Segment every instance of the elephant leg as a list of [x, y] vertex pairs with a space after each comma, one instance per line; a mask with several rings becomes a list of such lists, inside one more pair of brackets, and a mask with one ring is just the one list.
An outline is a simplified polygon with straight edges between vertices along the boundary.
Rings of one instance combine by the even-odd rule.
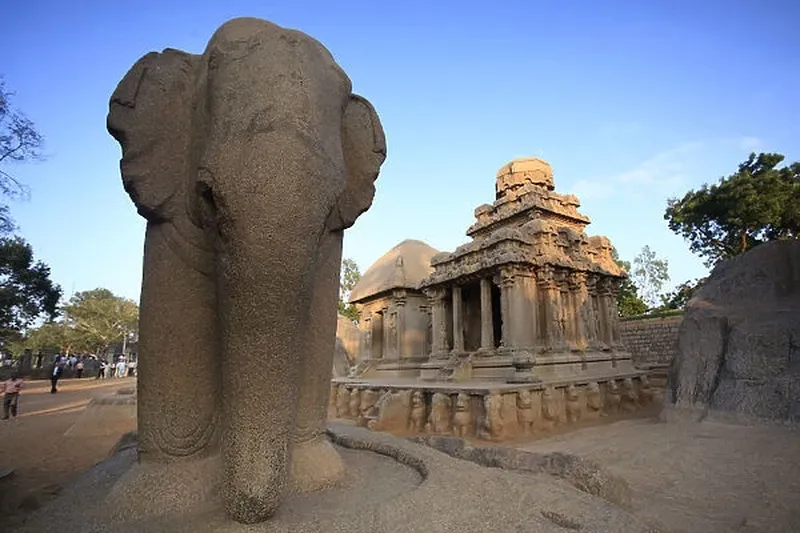
[[215, 284], [202, 270], [209, 270], [213, 261], [202, 250], [183, 241], [171, 225], [149, 223], [146, 231], [139, 329], [138, 414], [139, 463], [123, 475], [109, 492], [107, 502], [114, 519], [127, 520], [184, 511], [202, 501], [209, 501], [221, 483], [222, 471], [218, 453], [220, 377], [218, 350]]
[[[215, 285], [211, 278], [189, 265], [170, 245], [169, 232], [174, 229], [167, 224], [149, 224], [146, 232], [139, 332], [138, 413], [139, 454], [142, 462], [164, 462], [183, 457], [204, 456], [217, 449], [220, 380], [219, 373]], [[203, 260], [202, 252], [196, 252], [196, 259]]]
[[337, 308], [342, 251], [343, 231], [327, 232], [320, 244], [307, 332], [300, 348], [301, 378], [290, 474], [293, 489], [301, 492], [317, 490], [335, 483], [344, 477], [345, 469], [343, 461], [328, 439], [325, 433], [337, 325]]

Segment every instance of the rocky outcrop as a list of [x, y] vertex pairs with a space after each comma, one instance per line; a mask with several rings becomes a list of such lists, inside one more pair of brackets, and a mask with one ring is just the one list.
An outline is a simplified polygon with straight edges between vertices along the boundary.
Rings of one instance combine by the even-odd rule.
[[347, 376], [351, 367], [356, 364], [360, 339], [360, 333], [356, 324], [350, 319], [342, 315], [338, 315], [335, 349], [333, 363], [333, 370], [332, 374], [334, 378]]
[[689, 304], [679, 331], [678, 353], [670, 369], [669, 384], [664, 416], [668, 420], [688, 418], [697, 420], [708, 416], [744, 423], [762, 421], [797, 424], [800, 420], [800, 240], [789, 240], [763, 244], [742, 255], [718, 265]]

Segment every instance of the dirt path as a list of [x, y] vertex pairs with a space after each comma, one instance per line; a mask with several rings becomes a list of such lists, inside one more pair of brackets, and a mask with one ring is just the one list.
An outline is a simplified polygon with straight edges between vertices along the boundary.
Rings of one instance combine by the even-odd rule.
[[28, 382], [20, 398], [20, 416], [16, 419], [0, 421], [0, 468], [13, 468], [12, 476], [0, 480], [0, 531], [24, 519], [26, 514], [36, 509], [47, 499], [57, 494], [65, 484], [82, 472], [106, 458], [122, 435], [135, 429], [135, 420], [128, 416], [123, 417], [105, 416], [103, 434], [89, 438], [64, 435], [84, 411], [93, 396], [112, 394], [122, 388], [135, 387], [135, 378], [99, 380], [85, 379], [62, 380], [59, 384], [59, 393], [50, 395], [50, 382]]
[[800, 430], [780, 427], [750, 427], [707, 422], [686, 425], [660, 423], [655, 420], [630, 420], [576, 431], [515, 447], [534, 452], [562, 451], [597, 461], [613, 473], [626, 479], [633, 490], [634, 513], [660, 531], [668, 533], [784, 533], [800, 531]]

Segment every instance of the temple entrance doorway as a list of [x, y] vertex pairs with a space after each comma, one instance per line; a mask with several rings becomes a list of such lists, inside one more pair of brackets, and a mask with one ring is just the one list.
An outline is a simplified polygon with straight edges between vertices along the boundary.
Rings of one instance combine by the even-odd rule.
[[500, 347], [502, 338], [502, 319], [503, 321], [501, 306], [501, 292], [498, 286], [493, 283], [491, 284], [492, 318], [492, 322], [494, 341], [494, 348]]

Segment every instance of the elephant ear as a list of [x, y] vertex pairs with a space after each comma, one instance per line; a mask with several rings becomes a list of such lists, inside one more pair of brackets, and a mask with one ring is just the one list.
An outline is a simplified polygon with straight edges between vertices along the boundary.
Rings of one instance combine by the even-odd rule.
[[181, 197], [186, 183], [189, 164], [189, 149], [195, 74], [198, 57], [176, 50], [168, 49], [161, 53], [149, 53], [136, 62], [119, 83], [110, 100], [107, 127], [110, 134], [120, 143], [122, 150], [121, 169], [123, 184], [141, 215], [149, 221], [160, 222], [171, 219], [184, 204], [176, 200]]
[[372, 105], [361, 96], [352, 94], [343, 114], [342, 146], [346, 171], [346, 186], [331, 214], [328, 223], [328, 228], [332, 231], [344, 230], [352, 226], [357, 218], [370, 207], [375, 193], [374, 181], [378, 178], [380, 167], [386, 157], [386, 144], [384, 132], [378, 116]]

